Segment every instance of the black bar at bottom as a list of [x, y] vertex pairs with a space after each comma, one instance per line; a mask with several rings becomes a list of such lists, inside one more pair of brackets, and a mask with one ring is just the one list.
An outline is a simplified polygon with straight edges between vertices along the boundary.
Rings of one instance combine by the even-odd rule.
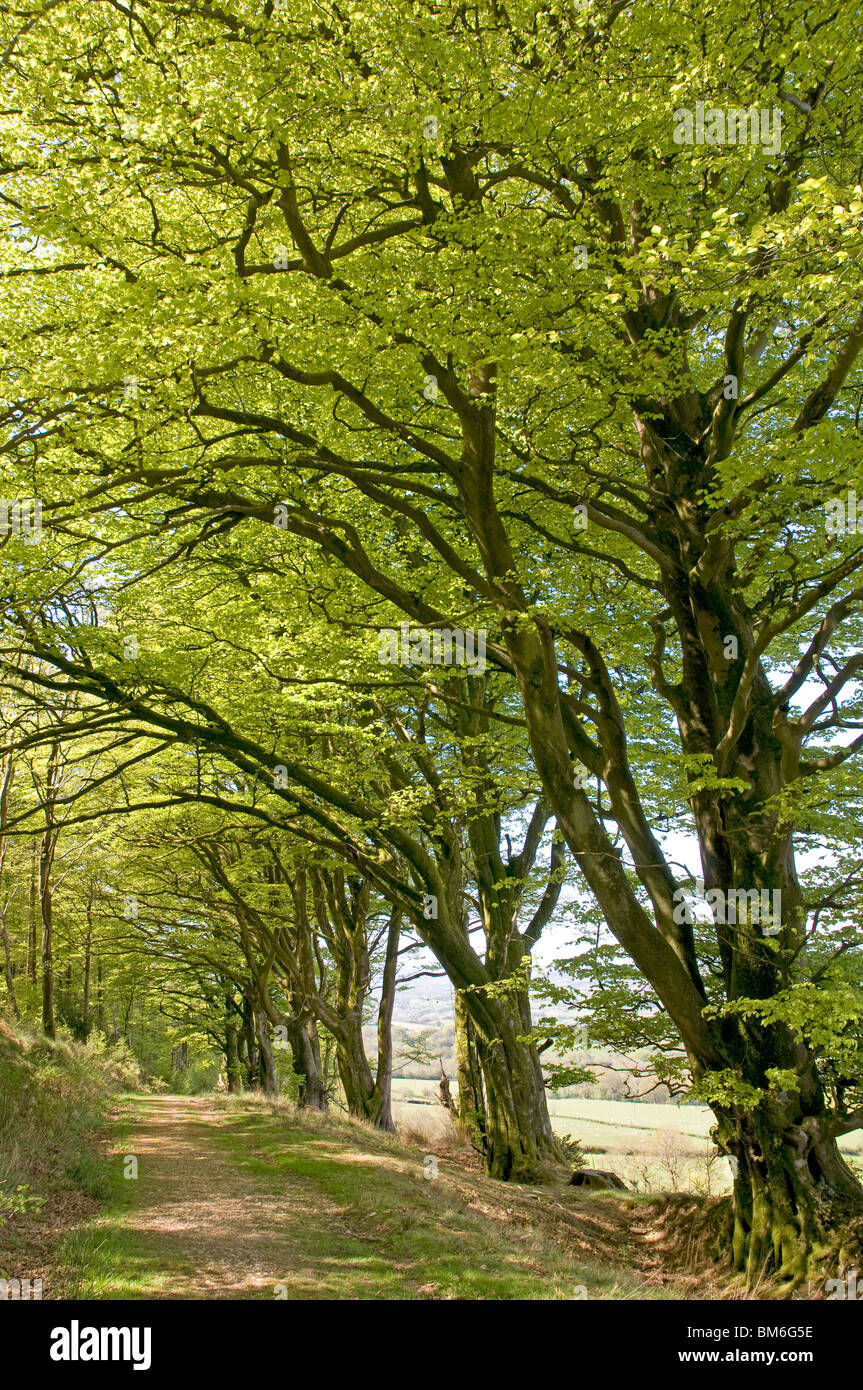
[[739, 1367], [757, 1367], [766, 1380], [796, 1368], [829, 1375], [847, 1366], [849, 1348], [859, 1346], [863, 1309], [836, 1301], [595, 1301], [508, 1303], [398, 1302], [376, 1310], [367, 1303], [228, 1301], [165, 1302], [6, 1302], [0, 1306], [0, 1346], [23, 1353], [25, 1366], [50, 1384], [87, 1383], [106, 1375], [143, 1384], [146, 1377], [212, 1376], [217, 1387], [233, 1376], [274, 1375], [281, 1386], [302, 1367], [307, 1378], [317, 1358], [328, 1381], [343, 1368], [347, 1375], [373, 1363], [413, 1382], [449, 1377], [459, 1331], [469, 1332], [474, 1353], [481, 1348], [483, 1380], [499, 1359], [505, 1366], [516, 1351], [534, 1361], [539, 1375], [548, 1364], [567, 1364], [577, 1385], [583, 1371], [638, 1375], [676, 1368], [684, 1380], [710, 1369], [735, 1373]]

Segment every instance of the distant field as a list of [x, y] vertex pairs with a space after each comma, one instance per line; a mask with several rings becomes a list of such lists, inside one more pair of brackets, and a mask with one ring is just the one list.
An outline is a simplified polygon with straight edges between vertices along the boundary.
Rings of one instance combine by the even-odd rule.
[[[643, 1190], [652, 1188], [722, 1192], [730, 1187], [730, 1170], [726, 1160], [720, 1159], [708, 1167], [707, 1156], [711, 1149], [708, 1133], [714, 1118], [705, 1106], [642, 1103], [627, 1101], [551, 1098], [549, 1104], [554, 1132], [579, 1141], [590, 1163], [616, 1171], [630, 1184]], [[446, 1120], [438, 1103], [438, 1084], [433, 1080], [394, 1079], [393, 1086], [395, 1120], [427, 1133], [430, 1142], [445, 1129]], [[839, 1140], [842, 1151], [858, 1158], [863, 1155], [863, 1134], [858, 1133]]]

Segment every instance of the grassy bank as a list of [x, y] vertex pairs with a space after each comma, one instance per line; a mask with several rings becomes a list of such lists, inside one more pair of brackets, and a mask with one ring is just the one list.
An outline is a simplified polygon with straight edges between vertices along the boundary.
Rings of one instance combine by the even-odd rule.
[[104, 1043], [82, 1044], [64, 1040], [56, 1042], [14, 1031], [0, 1020], [0, 1279], [42, 1278], [51, 1247], [65, 1224], [107, 1195], [109, 1188], [108, 1166], [99, 1139], [117, 1092], [135, 1083], [138, 1071], [105, 1050]]

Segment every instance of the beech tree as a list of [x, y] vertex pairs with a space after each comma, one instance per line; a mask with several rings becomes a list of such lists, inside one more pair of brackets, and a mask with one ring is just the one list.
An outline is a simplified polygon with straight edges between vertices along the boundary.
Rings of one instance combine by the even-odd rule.
[[[296, 574], [318, 563], [324, 613], [341, 568], [369, 654], [381, 628], [487, 629], [487, 660], [515, 682], [543, 797], [609, 929], [676, 1027], [696, 1092], [714, 1108], [717, 1140], [738, 1166], [724, 1248], [753, 1281], [767, 1265], [793, 1284], [863, 1201], [835, 1140], [863, 1123], [857, 989], [844, 967], [856, 939], [839, 902], [821, 951], [795, 853], [812, 807], [853, 792], [860, 723], [859, 387], [854, 374], [863, 334], [855, 272], [861, 249], [860, 66], [853, 5], [794, 1], [773, 14], [723, 0], [708, 9], [638, 3], [506, 4], [478, 14], [448, 3], [414, 9], [238, 3], [199, 7], [143, 0], [128, 9], [73, 3], [3, 20], [8, 84], [0, 191], [7, 232], [3, 451], [19, 498], [40, 497], [47, 536], [35, 579], [24, 576], [21, 520], [5, 573], [10, 608], [24, 625], [58, 619], [57, 601], [88, 563], [101, 584], [132, 578], [146, 533], [155, 565], [180, 566], [209, 546], [230, 569], [240, 534], [254, 528], [262, 566], [282, 556], [286, 606]], [[712, 942], [693, 929], [661, 833], [653, 780], [658, 766], [667, 774], [666, 818], [695, 834], [715, 920]], [[127, 710], [133, 689], [95, 676], [58, 647], [39, 656]], [[777, 918], [756, 911], [762, 890], [781, 904]]]

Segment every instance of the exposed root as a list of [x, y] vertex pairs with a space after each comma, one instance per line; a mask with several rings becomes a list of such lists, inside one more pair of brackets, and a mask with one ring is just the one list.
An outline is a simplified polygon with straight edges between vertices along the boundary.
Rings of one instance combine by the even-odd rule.
[[678, 1282], [683, 1281], [702, 1291], [707, 1283], [712, 1286], [714, 1298], [772, 1300], [798, 1299], [813, 1300], [834, 1296], [829, 1280], [846, 1280], [857, 1273], [863, 1290], [863, 1216], [845, 1221], [807, 1251], [801, 1246], [799, 1263], [792, 1269], [784, 1265], [777, 1269], [772, 1245], [756, 1267], [748, 1260], [746, 1268], [735, 1271], [729, 1250], [734, 1221], [730, 1197], [704, 1199], [685, 1194], [666, 1194], [638, 1207], [637, 1222], [642, 1239], [650, 1243], [658, 1258]]

